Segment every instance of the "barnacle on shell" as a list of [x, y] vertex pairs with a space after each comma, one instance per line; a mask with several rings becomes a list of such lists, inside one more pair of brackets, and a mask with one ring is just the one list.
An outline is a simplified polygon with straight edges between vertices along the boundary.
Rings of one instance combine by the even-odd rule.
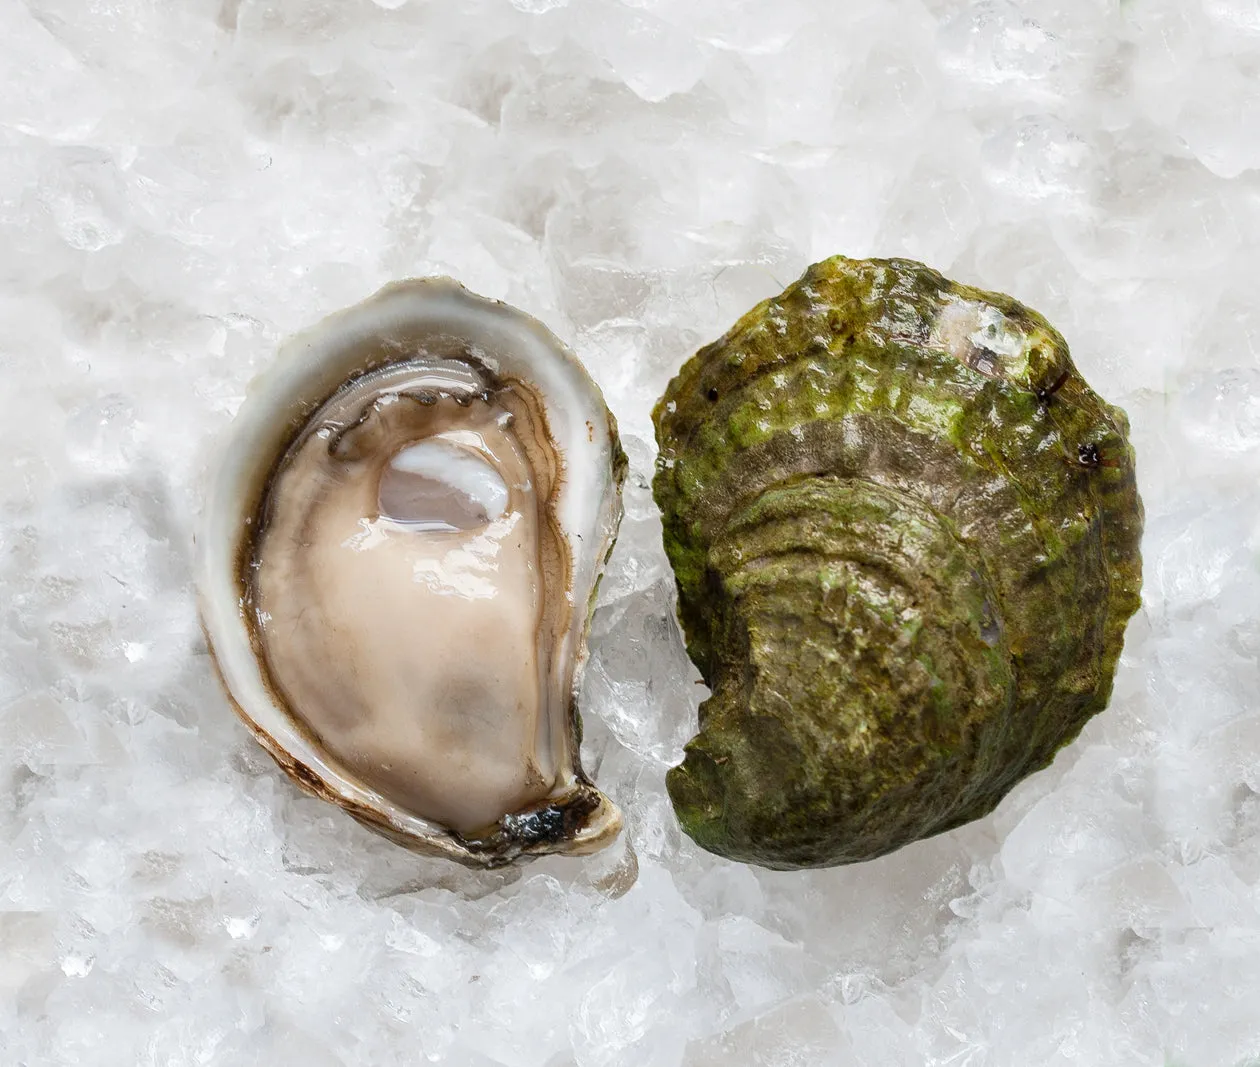
[[1005, 296], [957, 284], [915, 261], [835, 258], [814, 265], [785, 292], [751, 310], [722, 339], [698, 351], [671, 383], [654, 412], [660, 456], [654, 483], [690, 654], [713, 693], [700, 708], [700, 731], [668, 778], [670, 796], [686, 833], [712, 852], [774, 868], [824, 866], [865, 860], [985, 815], [1020, 779], [1046, 765], [1108, 701], [1127, 621], [1139, 605], [1141, 511], [1124, 413], [1100, 400], [1076, 371], [1063, 338], [1042, 316]]

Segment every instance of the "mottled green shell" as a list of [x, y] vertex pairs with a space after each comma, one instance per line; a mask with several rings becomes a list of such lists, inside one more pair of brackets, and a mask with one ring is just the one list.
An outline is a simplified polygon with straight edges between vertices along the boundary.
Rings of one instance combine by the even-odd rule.
[[654, 490], [679, 591], [679, 613], [691, 655], [713, 693], [700, 708], [700, 731], [667, 781], [683, 829], [711, 852], [773, 868], [825, 866], [866, 860], [985, 815], [1019, 780], [1046, 765], [1108, 701], [1127, 621], [1139, 605], [1141, 511], [1124, 413], [1100, 400], [1079, 376], [1062, 337], [1043, 317], [1008, 297], [957, 284], [913, 261], [834, 258], [815, 265], [781, 295], [759, 305], [683, 367], [654, 411], [660, 455]]

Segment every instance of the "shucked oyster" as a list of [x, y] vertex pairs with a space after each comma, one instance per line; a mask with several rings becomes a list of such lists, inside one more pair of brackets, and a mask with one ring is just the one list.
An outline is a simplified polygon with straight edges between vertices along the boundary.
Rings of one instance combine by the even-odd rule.
[[666, 781], [682, 826], [703, 847], [726, 856], [778, 868], [822, 866], [865, 860], [984, 815], [1024, 776], [1044, 766], [1107, 703], [1127, 621], [1139, 605], [1141, 511], [1124, 414], [1100, 400], [1079, 376], [1061, 336], [1041, 316], [1009, 298], [956, 284], [911, 260], [855, 261], [839, 257], [815, 265], [783, 294], [760, 305], [686, 364], [654, 411], [661, 459], [654, 485], [690, 653], [713, 692], [700, 709], [700, 731]]
[[275, 365], [251, 386], [211, 491], [199, 544], [202, 618], [222, 678], [242, 718], [285, 771], [301, 785], [410, 848], [491, 867], [531, 853], [593, 851], [615, 838], [620, 814], [581, 771], [576, 702], [591, 602], [618, 525], [625, 463], [611, 414], [584, 369], [541, 324], [508, 306], [476, 297], [449, 280], [398, 283], [291, 342]]

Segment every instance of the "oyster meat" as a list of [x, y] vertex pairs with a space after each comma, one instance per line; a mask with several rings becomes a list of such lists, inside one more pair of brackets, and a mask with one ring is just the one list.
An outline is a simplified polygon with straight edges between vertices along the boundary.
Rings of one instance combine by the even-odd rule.
[[293, 341], [252, 388], [235, 422], [209, 497], [199, 541], [202, 619], [220, 674], [243, 720], [297, 783], [407, 846], [488, 867], [539, 853], [593, 851], [616, 837], [621, 817], [580, 768], [576, 703], [591, 603], [619, 521], [624, 461], [613, 420], [597, 388], [576, 360], [541, 324], [513, 308], [478, 297], [444, 278], [394, 284]]
[[1097, 397], [1077, 372], [1063, 338], [1044, 318], [1008, 297], [956, 284], [917, 262], [834, 258], [815, 265], [781, 295], [758, 306], [681, 368], [654, 412], [661, 457], [654, 483], [690, 654], [713, 693], [700, 708], [700, 731], [666, 781], [682, 826], [703, 848], [773, 868], [824, 866], [865, 860], [984, 815], [1023, 777], [1044, 766], [1108, 701], [1127, 622], [1139, 604], [1142, 513], [1124, 414]]

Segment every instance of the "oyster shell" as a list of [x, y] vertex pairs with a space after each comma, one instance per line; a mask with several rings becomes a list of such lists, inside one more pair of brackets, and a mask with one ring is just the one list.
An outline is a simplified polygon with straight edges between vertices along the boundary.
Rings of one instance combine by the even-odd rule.
[[683, 367], [654, 411], [661, 460], [654, 482], [689, 652], [713, 693], [700, 708], [700, 731], [666, 782], [683, 829], [707, 850], [773, 868], [824, 866], [865, 860], [983, 816], [1023, 777], [1045, 765], [1108, 700], [1127, 621], [1139, 605], [1141, 511], [1124, 414], [1100, 400], [1079, 376], [1062, 337], [1039, 315], [1006, 296], [962, 286], [913, 261], [834, 258], [815, 265], [782, 294], [759, 305]]
[[616, 838], [621, 815], [580, 768], [577, 698], [592, 600], [619, 523], [625, 462], [613, 419], [583, 367], [540, 323], [507, 305], [479, 298], [446, 278], [397, 283], [288, 343], [275, 364], [250, 386], [212, 485], [199, 538], [200, 596], [204, 627], [223, 682], [240, 715], [277, 762], [298, 784], [408, 847], [475, 865], [496, 866], [542, 852], [591, 852]]

